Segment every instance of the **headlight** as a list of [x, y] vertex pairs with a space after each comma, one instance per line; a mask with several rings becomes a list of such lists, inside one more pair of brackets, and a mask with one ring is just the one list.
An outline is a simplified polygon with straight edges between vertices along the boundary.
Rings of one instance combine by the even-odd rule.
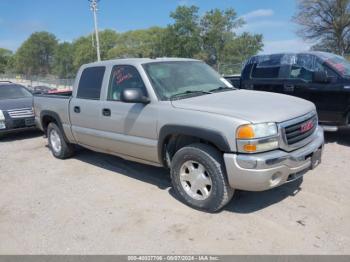
[[255, 153], [267, 151], [272, 150], [278, 148], [278, 129], [276, 123], [263, 123], [261, 124], [251, 124], [240, 126], [237, 131], [236, 135], [238, 151], [244, 153]]
[[2, 111], [0, 109], [0, 129], [5, 129], [6, 127], [5, 121], [5, 117]]
[[2, 110], [0, 110], [0, 121], [4, 121], [5, 119], [5, 117]]

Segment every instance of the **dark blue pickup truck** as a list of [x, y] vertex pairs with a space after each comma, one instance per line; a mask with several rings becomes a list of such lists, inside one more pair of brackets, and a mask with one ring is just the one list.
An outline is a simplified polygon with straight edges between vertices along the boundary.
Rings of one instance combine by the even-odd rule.
[[23, 86], [9, 82], [0, 82], [0, 135], [8, 133], [26, 130], [35, 128], [35, 123], [33, 109], [33, 98], [32, 94], [28, 89]]
[[[322, 52], [305, 52], [301, 53], [288, 53], [265, 55], [259, 55], [251, 57], [246, 63], [243, 69], [240, 77], [236, 76], [226, 76], [236, 88], [280, 93], [299, 97], [311, 101], [316, 105], [320, 122], [326, 131], [335, 131], [341, 126], [350, 126], [350, 62], [344, 58], [334, 54]], [[275, 110], [284, 110], [282, 108]]]

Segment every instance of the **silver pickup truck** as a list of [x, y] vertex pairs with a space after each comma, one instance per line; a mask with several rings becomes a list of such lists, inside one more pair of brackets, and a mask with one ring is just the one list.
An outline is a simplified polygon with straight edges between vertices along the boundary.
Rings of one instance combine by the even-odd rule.
[[50, 148], [54, 156], [60, 159], [71, 157], [74, 153], [74, 144], [96, 151], [116, 155], [129, 160], [169, 168], [174, 190], [182, 201], [192, 207], [211, 212], [217, 211], [230, 201], [235, 189], [254, 191], [263, 191], [297, 179], [320, 163], [324, 142], [323, 131], [318, 125], [316, 109], [312, 103], [295, 97], [271, 93], [235, 89], [209, 66], [199, 60], [170, 58], [159, 59], [123, 59], [99, 62], [83, 65], [78, 72], [72, 95], [39, 95], [34, 97], [34, 108], [37, 124], [47, 135]]

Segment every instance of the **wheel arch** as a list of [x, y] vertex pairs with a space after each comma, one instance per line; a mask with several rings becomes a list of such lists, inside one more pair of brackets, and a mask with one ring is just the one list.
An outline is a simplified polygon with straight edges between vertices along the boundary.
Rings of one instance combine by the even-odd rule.
[[[220, 131], [214, 130], [198, 127], [185, 126], [177, 125], [165, 125], [160, 129], [158, 143], [158, 154], [159, 162], [165, 167], [169, 167], [170, 156], [171, 157], [175, 154], [177, 150], [183, 147], [192, 143], [205, 143], [210, 145], [214, 147], [219, 151], [224, 152], [230, 152], [231, 150], [228, 142], [226, 138]], [[167, 155], [170, 150], [169, 158]]]
[[61, 131], [63, 136], [66, 141], [68, 141], [63, 128], [62, 122], [59, 115], [56, 112], [45, 110], [41, 112], [40, 117], [41, 125], [44, 132], [46, 135], [48, 126], [51, 123], [55, 123]]

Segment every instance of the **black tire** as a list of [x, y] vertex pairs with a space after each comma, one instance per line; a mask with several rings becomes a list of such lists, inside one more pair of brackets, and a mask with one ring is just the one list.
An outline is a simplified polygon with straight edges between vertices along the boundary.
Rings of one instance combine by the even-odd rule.
[[[54, 156], [55, 157], [59, 159], [65, 159], [70, 157], [74, 155], [75, 149], [74, 151], [74, 146], [66, 141], [64, 137], [60, 128], [54, 123], [50, 123], [48, 126], [47, 131], [47, 136], [50, 150]], [[55, 147], [53, 146], [52, 137], [51, 137], [54, 131], [59, 136], [60, 144], [61, 145], [59, 150], [55, 150]]]
[[[227, 179], [226, 172], [221, 153], [211, 146], [204, 144], [191, 144], [191, 145], [184, 147], [177, 151], [172, 160], [171, 169], [171, 177], [174, 190], [182, 202], [183, 202], [193, 208], [209, 212], [214, 212], [218, 211], [228, 203], [232, 199], [234, 191], [229, 185]], [[206, 170], [205, 174], [210, 177], [212, 185], [210, 187], [211, 192], [207, 198], [203, 200], [199, 200], [192, 197], [185, 191], [184, 187], [181, 183], [180, 176], [181, 169], [184, 164], [189, 162], [187, 161], [194, 161], [200, 163]]]

